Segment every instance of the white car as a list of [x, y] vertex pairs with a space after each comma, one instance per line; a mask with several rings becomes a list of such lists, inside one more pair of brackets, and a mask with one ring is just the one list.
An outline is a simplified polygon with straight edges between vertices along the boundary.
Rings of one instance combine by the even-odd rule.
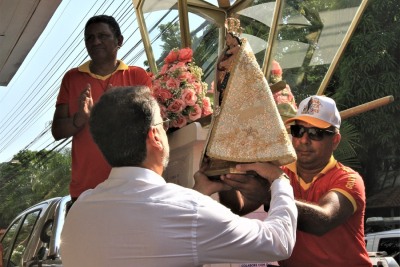
[[399, 264], [395, 261], [393, 257], [387, 256], [387, 253], [385, 252], [368, 252], [368, 254], [372, 263], [373, 267], [399, 267]]
[[1, 259], [0, 266], [7, 267], [32, 267], [36, 266], [49, 267], [62, 267], [60, 252], [61, 232], [64, 222], [67, 207], [71, 198], [67, 196], [50, 199], [37, 204], [27, 209], [18, 215], [11, 223], [4, 234], [0, 237], [0, 241], [2, 248], [0, 258]]
[[[400, 264], [400, 229], [394, 229], [392, 230], [369, 233], [365, 235], [365, 240], [366, 248], [368, 252], [386, 252], [386, 256], [393, 257], [397, 262], [397, 264]], [[395, 265], [398, 266], [400, 265]]]

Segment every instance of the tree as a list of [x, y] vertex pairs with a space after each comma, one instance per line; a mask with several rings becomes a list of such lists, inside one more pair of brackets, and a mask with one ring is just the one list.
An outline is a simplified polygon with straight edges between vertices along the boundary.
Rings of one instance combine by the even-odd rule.
[[12, 163], [2, 163], [0, 166], [0, 200], [0, 227], [6, 227], [17, 214], [27, 208], [43, 200], [58, 196], [68, 195], [68, 186], [70, 179], [70, 167], [71, 163], [70, 150], [67, 149], [60, 152], [52, 151], [44, 151], [36, 152], [27, 150], [19, 152], [13, 159]]
[[361, 147], [358, 151], [358, 156], [361, 163], [360, 171], [365, 179], [368, 193], [379, 185], [379, 177], [384, 173], [395, 171], [394, 178], [400, 174], [400, 126], [398, 122], [400, 115], [400, 92], [399, 88], [400, 64], [400, 44], [397, 39], [400, 34], [400, 3], [396, 0], [381, 1], [377, 0], [371, 0], [350, 42], [330, 84], [330, 89], [335, 88], [335, 98], [342, 109], [353, 107], [388, 95], [393, 95], [395, 99], [394, 103], [349, 119], [347, 120], [362, 133], [360, 141]]

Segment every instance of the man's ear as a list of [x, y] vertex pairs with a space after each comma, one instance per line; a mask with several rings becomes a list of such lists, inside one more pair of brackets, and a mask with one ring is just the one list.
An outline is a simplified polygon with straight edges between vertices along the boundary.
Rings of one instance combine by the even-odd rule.
[[338, 133], [334, 135], [333, 138], [333, 150], [336, 150], [341, 140], [341, 135], [342, 134]]
[[148, 139], [147, 137], [148, 143], [149, 145], [159, 150], [162, 150], [163, 148], [163, 147], [160, 136], [159, 130], [155, 127], [151, 127], [151, 128], [148, 133]]
[[120, 48], [121, 47], [123, 43], [124, 38], [121, 34], [121, 36], [117, 38], [117, 44]]

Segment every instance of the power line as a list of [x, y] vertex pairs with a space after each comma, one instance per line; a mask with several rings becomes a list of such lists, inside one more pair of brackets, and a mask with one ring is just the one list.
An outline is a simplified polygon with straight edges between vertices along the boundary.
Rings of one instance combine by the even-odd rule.
[[[43, 90], [43, 88], [48, 88], [49, 79], [53, 79], [58, 70], [58, 78], [53, 82], [53, 86], [56, 82], [58, 87], [65, 71], [60, 71], [65, 68], [60, 68], [60, 62], [64, 62], [63, 57], [67, 58], [82, 42], [77, 38], [82, 34], [83, 30], [78, 31], [78, 25], [71, 34], [67, 40], [73, 40], [66, 48], [67, 43], [66, 41], [58, 51], [62, 53], [56, 60], [56, 56], [60, 53], [55, 54], [51, 62], [54, 62], [52, 66], [48, 65], [46, 69], [50, 69], [45, 74], [46, 70], [45, 68], [38, 77], [42, 76], [42, 78], [37, 85], [33, 89], [33, 84], [30, 88], [30, 94], [26, 94], [24, 99], [20, 101], [18, 106], [14, 106], [14, 110], [12, 111], [5, 117], [6, 121], [1, 123], [2, 133], [0, 152], [4, 151], [7, 147], [13, 143], [17, 138], [37, 120], [40, 118], [37, 111], [42, 109], [47, 104], [39, 101], [45, 97], [43, 95], [50, 90]], [[96, 5], [93, 5], [82, 19], [79, 25], [83, 23], [85, 18], [89, 15]], [[53, 97], [54, 99], [58, 88], [55, 88], [55, 90], [51, 90], [49, 96], [48, 94], [47, 99]], [[104, 7], [107, 1], [104, 1], [94, 13], [99, 13], [102, 7]], [[40, 96], [38, 101], [31, 101], [42, 92], [44, 93]], [[72, 65], [76, 65], [76, 63], [72, 62], [65, 69], [70, 69]], [[84, 52], [85, 48], [82, 48], [79, 54], [75, 58], [75, 59]], [[29, 108], [29, 103], [33, 103], [34, 107]], [[36, 120], [31, 119], [36, 116]], [[44, 86], [39, 86], [44, 83]]]
[[[89, 58], [80, 38], [83, 32], [83, 28], [79, 30], [80, 26], [77, 26], [70, 35], [67, 42], [65, 42], [51, 61], [53, 64], [47, 66], [40, 74], [36, 84], [32, 84], [29, 88], [30, 93], [25, 98], [21, 100], [21, 104], [15, 107], [0, 124], [2, 128], [6, 125], [6, 131], [2, 130], [3, 135], [0, 139], [0, 152], [5, 150], [37, 121], [44, 114], [54, 105], [59, 86], [66, 70], [81, 64]], [[50, 127], [47, 126], [42, 132], [27, 145], [24, 149], [29, 149], [46, 135], [51, 137], [41, 143], [42, 150], [50, 149], [51, 151], [65, 148], [71, 141], [66, 142], [67, 139], [57, 142], [50, 136]], [[131, 2], [124, 1], [125, 4], [121, 4], [112, 12], [114, 17], [120, 22], [121, 29], [124, 33], [127, 28], [133, 26], [128, 20], [133, 17], [134, 11]], [[144, 48], [132, 56], [132, 54], [142, 42], [141, 37], [123, 56], [122, 59], [128, 62], [136, 62], [144, 53]], [[112, 0], [106, 8], [107, 1], [104, 1], [96, 11], [95, 14], [107, 12], [111, 7]], [[83, 24], [86, 18], [94, 8], [95, 3], [82, 19], [79, 25]], [[138, 29], [137, 26], [125, 41], [128, 42], [136, 33]], [[162, 20], [158, 20], [148, 32], [152, 32], [160, 24]], [[72, 52], [79, 50], [73, 59], [69, 58]], [[152, 41], [152, 43], [162, 35], [158, 34]], [[68, 61], [68, 67], [64, 64]], [[29, 102], [33, 102], [30, 108]], [[31, 101], [32, 99], [37, 99], [37, 101]], [[163, 15], [162, 19], [167, 17]], [[50, 83], [51, 79], [54, 82]], [[135, 23], [136, 17], [133, 21]]]

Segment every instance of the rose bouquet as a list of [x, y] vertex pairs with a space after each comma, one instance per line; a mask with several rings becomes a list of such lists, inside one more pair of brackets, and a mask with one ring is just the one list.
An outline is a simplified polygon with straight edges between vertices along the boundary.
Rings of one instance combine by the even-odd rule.
[[170, 119], [170, 123], [171, 127], [181, 128], [187, 124], [197, 120], [212, 113], [212, 109], [210, 99], [206, 96], [207, 90], [207, 84], [201, 81], [203, 73], [201, 68], [195, 65], [192, 59], [193, 51], [189, 48], [178, 49], [174, 48], [167, 56], [164, 60], [164, 64], [159, 73], [153, 76], [153, 94], [160, 106], [161, 114], [164, 119]]

